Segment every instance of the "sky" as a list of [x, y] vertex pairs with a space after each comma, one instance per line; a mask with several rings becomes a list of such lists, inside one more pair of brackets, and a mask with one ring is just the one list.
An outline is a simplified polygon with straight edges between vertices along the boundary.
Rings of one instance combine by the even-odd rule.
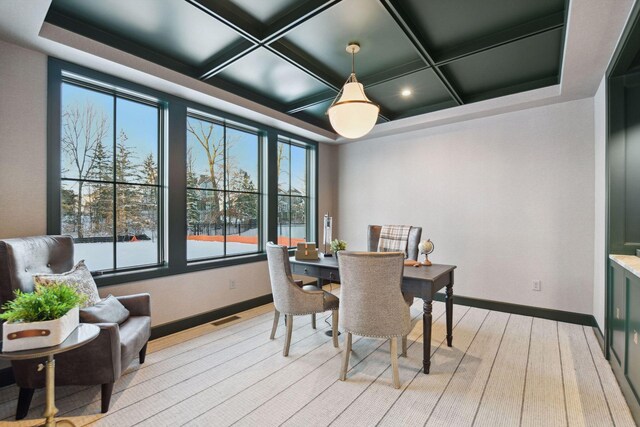
[[[78, 106], [82, 108], [89, 103], [93, 104], [97, 111], [106, 117], [109, 131], [103, 141], [107, 150], [113, 150], [114, 123], [114, 101], [116, 105], [115, 124], [115, 132], [116, 138], [122, 129], [127, 136], [125, 145], [133, 151], [135, 156], [134, 163], [141, 163], [151, 153], [157, 163], [158, 155], [158, 109], [152, 106], [125, 99], [116, 99], [113, 95], [95, 91], [67, 83], [63, 83], [61, 100], [63, 113], [67, 108]], [[77, 170], [69, 164], [69, 159], [62, 154], [62, 165], [64, 173], [62, 177], [71, 178], [78, 178]]]

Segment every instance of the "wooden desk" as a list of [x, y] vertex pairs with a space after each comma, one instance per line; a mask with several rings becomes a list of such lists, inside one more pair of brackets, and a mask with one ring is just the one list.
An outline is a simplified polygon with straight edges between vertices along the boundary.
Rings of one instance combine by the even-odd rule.
[[[454, 270], [457, 266], [434, 264], [428, 267], [422, 266], [418, 268], [414, 267], [405, 267], [403, 276], [402, 291], [407, 292], [423, 300], [423, 366], [425, 375], [429, 373], [430, 367], [432, 320], [432, 304], [435, 293], [445, 287], [447, 346], [452, 347], [452, 321]], [[326, 258], [322, 257], [318, 260], [297, 260], [291, 256], [290, 261], [293, 274], [309, 276], [324, 280], [340, 282], [338, 263], [336, 257]]]

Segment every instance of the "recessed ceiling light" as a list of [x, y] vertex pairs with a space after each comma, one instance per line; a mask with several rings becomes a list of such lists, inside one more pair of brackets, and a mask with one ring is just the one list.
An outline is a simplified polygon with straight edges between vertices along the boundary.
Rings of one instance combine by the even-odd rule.
[[413, 94], [412, 93], [411, 89], [407, 88], [406, 88], [401, 91], [401, 95], [404, 97], [408, 97]]

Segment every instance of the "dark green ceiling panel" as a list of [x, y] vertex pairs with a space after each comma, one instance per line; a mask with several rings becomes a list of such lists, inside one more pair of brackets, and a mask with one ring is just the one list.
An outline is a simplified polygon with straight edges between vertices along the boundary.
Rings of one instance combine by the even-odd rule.
[[418, 56], [415, 50], [406, 37], [378, 1], [368, 0], [344, 0], [314, 18], [303, 23], [286, 35], [285, 40], [305, 52], [309, 56], [346, 80], [351, 70], [351, 58], [345, 49], [349, 41], [358, 41], [361, 45], [361, 51], [356, 56], [356, 72], [359, 77], [382, 71], [388, 68], [416, 60]]
[[133, 41], [140, 45], [159, 52], [186, 64], [197, 66], [228, 46], [239, 41], [240, 37], [233, 31], [193, 6], [183, 1], [169, 0], [101, 0], [97, 1], [77, 0], [55, 0], [51, 6], [54, 10], [125, 39]]
[[304, 1], [297, 0], [271, 0], [267, 1], [263, 0], [230, 0], [245, 12], [261, 22], [267, 25], [286, 13]]
[[[362, 50], [356, 56], [356, 72], [371, 99], [381, 105], [380, 121], [397, 119], [554, 84], [559, 80], [567, 0], [121, 0], [52, 0], [47, 22], [232, 92], [266, 106], [295, 116], [312, 124], [329, 127], [326, 111], [332, 99], [351, 71], [351, 59], [344, 49], [349, 41], [359, 41]], [[627, 65], [639, 66], [640, 60], [630, 58]], [[401, 91], [407, 88], [413, 93], [403, 98]]]
[[558, 76], [562, 38], [562, 30], [555, 30], [498, 47], [481, 53], [469, 56], [441, 67], [444, 73], [459, 91], [464, 94], [463, 98], [473, 97], [479, 94], [526, 83], [544, 80]]
[[324, 90], [325, 86], [299, 69], [264, 48], [259, 48], [224, 69], [218, 76], [235, 84], [246, 87], [281, 103], [286, 104]]
[[330, 105], [333, 100], [329, 100], [324, 102], [316, 104], [304, 110], [303, 112], [315, 117], [316, 117], [326, 123], [326, 125], [329, 125], [329, 119], [327, 114], [326, 116], [326, 112]]
[[426, 39], [426, 44], [434, 50], [441, 51], [472, 41], [477, 38], [487, 36], [514, 27], [521, 25], [536, 19], [564, 11], [565, 0], [472, 0], [468, 1], [456, 0], [398, 0], [397, 3], [407, 11]]
[[[385, 110], [397, 114], [410, 110], [424, 106], [438, 104], [452, 100], [442, 83], [431, 69], [427, 69], [404, 76], [373, 86], [364, 87], [366, 94], [373, 99], [381, 103]], [[402, 95], [402, 90], [408, 90], [412, 93], [406, 97]]]

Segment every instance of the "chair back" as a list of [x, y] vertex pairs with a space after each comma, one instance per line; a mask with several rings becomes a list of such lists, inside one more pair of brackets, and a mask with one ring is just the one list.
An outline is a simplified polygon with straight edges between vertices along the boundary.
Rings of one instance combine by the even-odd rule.
[[341, 282], [339, 315], [341, 327], [346, 331], [360, 336], [385, 337], [401, 336], [408, 334], [411, 328], [411, 321], [408, 307], [402, 295], [401, 288], [404, 267], [403, 263], [404, 254], [400, 252], [361, 252], [339, 251], [338, 256]]
[[60, 274], [72, 270], [74, 263], [74, 252], [73, 241], [70, 236], [35, 236], [33, 237], [16, 238], [0, 240], [0, 303], [3, 304], [14, 298], [14, 291], [32, 292], [34, 288], [33, 274], [44, 273]]
[[[408, 238], [407, 251], [407, 259], [418, 260], [419, 251], [418, 246], [420, 242], [422, 230], [422, 227], [417, 227], [411, 226]], [[368, 252], [376, 252], [378, 247], [382, 226], [378, 225], [368, 225]]]
[[322, 292], [305, 292], [296, 285], [292, 276], [287, 247], [268, 242], [266, 248], [270, 279], [275, 309], [284, 314], [294, 314], [296, 315], [309, 314], [322, 311], [323, 305], [323, 299]]

